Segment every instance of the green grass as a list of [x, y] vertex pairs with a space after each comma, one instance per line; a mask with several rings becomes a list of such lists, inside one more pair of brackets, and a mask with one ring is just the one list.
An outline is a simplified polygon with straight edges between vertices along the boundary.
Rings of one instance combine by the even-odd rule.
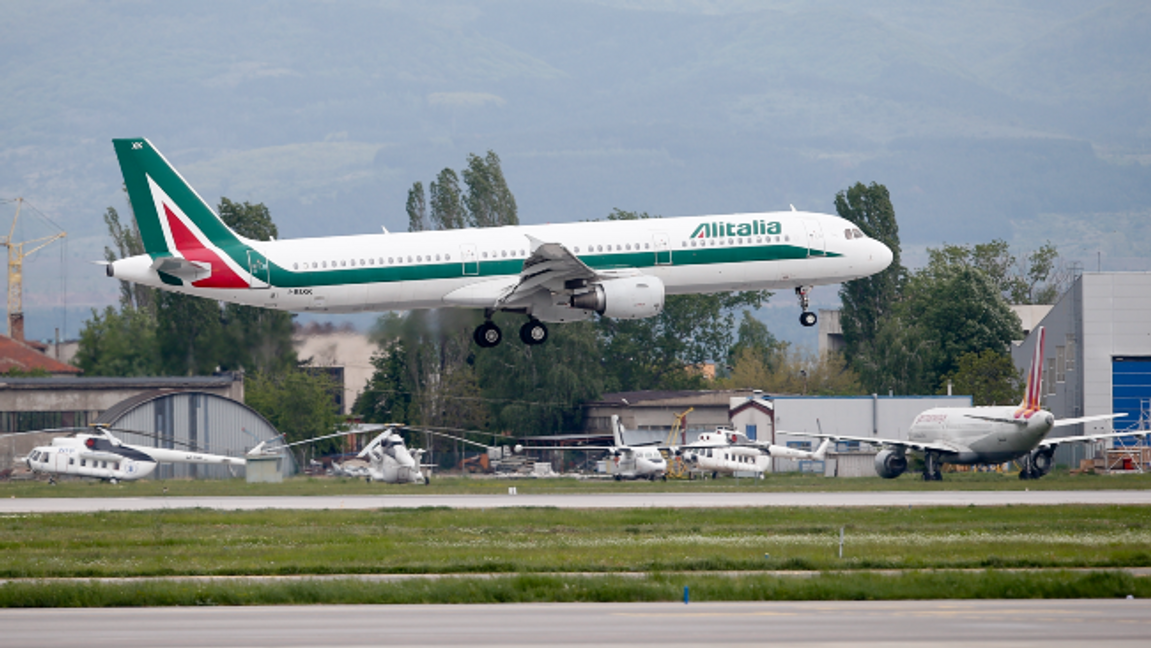
[[[200, 509], [78, 514], [25, 514], [0, 517], [0, 577], [15, 578], [215, 575], [563, 573], [901, 569], [1029, 567], [1058, 568], [1151, 567], [1151, 508], [1136, 506], [861, 508], [824, 509], [784, 508], [575, 510], [540, 508], [480, 510], [416, 509], [297, 511], [268, 510], [231, 512]], [[844, 558], [837, 558], [839, 527], [845, 530]]]
[[792, 473], [773, 474], [762, 480], [724, 478], [700, 481], [636, 482], [616, 482], [609, 480], [579, 480], [572, 478], [540, 479], [505, 479], [434, 476], [430, 485], [390, 485], [345, 478], [322, 478], [296, 477], [279, 484], [249, 484], [242, 480], [146, 480], [117, 484], [80, 480], [66, 480], [54, 486], [42, 481], [17, 481], [0, 483], [0, 497], [126, 497], [167, 496], [376, 495], [385, 494], [506, 494], [508, 486], [516, 486], [520, 494], [624, 492], [826, 492], [898, 490], [904, 491], [975, 490], [1056, 490], [1151, 489], [1151, 474], [1095, 475], [1072, 475], [1065, 471], [1055, 471], [1041, 479], [1023, 481], [1013, 474], [981, 473], [947, 473], [942, 482], [923, 482], [917, 474], [906, 474], [895, 480], [877, 478], [826, 478], [821, 475]]
[[126, 607], [147, 606], [335, 604], [429, 604], [539, 602], [625, 602], [682, 600], [684, 586], [689, 588], [691, 601], [981, 599], [1056, 598], [1115, 598], [1151, 596], [1151, 579], [1114, 572], [1072, 573], [1008, 573], [989, 571], [973, 573], [913, 573], [894, 576], [836, 573], [801, 579], [769, 576], [659, 575], [636, 578], [616, 576], [571, 577], [525, 574], [494, 578], [415, 579], [396, 583], [363, 582], [354, 580], [269, 582], [208, 582], [164, 581], [117, 583], [58, 583], [28, 582], [0, 584], [0, 607]]

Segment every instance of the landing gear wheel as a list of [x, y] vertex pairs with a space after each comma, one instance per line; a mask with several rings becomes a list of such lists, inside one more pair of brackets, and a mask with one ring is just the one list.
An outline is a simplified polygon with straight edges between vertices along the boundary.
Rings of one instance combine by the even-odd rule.
[[502, 332], [499, 327], [490, 321], [486, 321], [474, 330], [473, 338], [477, 345], [484, 348], [489, 348], [497, 346], [502, 340]]
[[796, 286], [795, 293], [799, 301], [802, 312], [799, 319], [801, 324], [806, 327], [814, 326], [817, 322], [817, 315], [809, 311], [810, 304], [810, 300], [809, 296], [812, 286]]
[[1031, 463], [1033, 478], [1038, 478], [1048, 473], [1052, 467], [1053, 459], [1051, 452], [1041, 451], [1033, 454], [1031, 458]]
[[928, 452], [924, 456], [923, 481], [942, 481], [939, 457], [934, 453]]
[[548, 339], [548, 329], [542, 322], [532, 319], [521, 327], [519, 332], [521, 340], [529, 346], [543, 344]]

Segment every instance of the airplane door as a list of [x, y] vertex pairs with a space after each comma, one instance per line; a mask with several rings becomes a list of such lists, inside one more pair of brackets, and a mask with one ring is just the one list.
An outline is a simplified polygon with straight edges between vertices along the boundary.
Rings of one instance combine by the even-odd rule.
[[249, 271], [251, 275], [250, 286], [251, 289], [264, 289], [269, 288], [269, 264], [266, 258], [261, 254], [254, 250], [248, 250]]
[[808, 252], [808, 257], [819, 256], [825, 256], [825, 240], [820, 223], [816, 220], [811, 218], [804, 218], [803, 220], [807, 240]]
[[669, 238], [667, 233], [654, 233], [655, 259], [656, 265], [671, 265], [671, 251]]
[[461, 246], [461, 252], [464, 276], [475, 276], [479, 274], [478, 269], [478, 259], [475, 244], [466, 244]]

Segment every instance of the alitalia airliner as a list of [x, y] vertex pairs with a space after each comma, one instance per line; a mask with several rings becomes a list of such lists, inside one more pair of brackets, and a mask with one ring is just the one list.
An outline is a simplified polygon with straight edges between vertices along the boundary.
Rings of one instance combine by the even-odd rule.
[[841, 217], [799, 211], [520, 226], [409, 233], [386, 233], [268, 241], [249, 240], [231, 230], [146, 138], [114, 139], [114, 146], [146, 253], [107, 264], [108, 277], [227, 302], [289, 311], [342, 313], [453, 307], [482, 309], [486, 318], [473, 335], [479, 347], [499, 345], [503, 334], [490, 317], [499, 311], [523, 314], [527, 320], [519, 332], [524, 344], [541, 344], [549, 335], [545, 324], [578, 321], [598, 315], [624, 319], [650, 318], [662, 312], [666, 295], [742, 290], [794, 290], [801, 304], [801, 324], [813, 327], [817, 316], [808, 310], [811, 287], [842, 282], [878, 273], [892, 262], [892, 251]]

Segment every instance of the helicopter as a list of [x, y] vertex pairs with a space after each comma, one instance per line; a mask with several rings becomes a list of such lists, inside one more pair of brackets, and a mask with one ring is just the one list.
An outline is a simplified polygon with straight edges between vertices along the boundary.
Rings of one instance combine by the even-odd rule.
[[[205, 465], [246, 466], [246, 459], [202, 452], [190, 446], [186, 450], [150, 447], [127, 444], [113, 434], [113, 428], [98, 424], [87, 428], [76, 428], [68, 435], [52, 439], [51, 445], [35, 447], [23, 460], [32, 472], [49, 475], [49, 482], [55, 484], [57, 476], [70, 475], [103, 480], [114, 484], [123, 481], [134, 481], [151, 475], [160, 463], [180, 463]], [[138, 431], [122, 430], [129, 433], [162, 438], [155, 435]], [[164, 437], [164, 441], [185, 446], [190, 445]]]

